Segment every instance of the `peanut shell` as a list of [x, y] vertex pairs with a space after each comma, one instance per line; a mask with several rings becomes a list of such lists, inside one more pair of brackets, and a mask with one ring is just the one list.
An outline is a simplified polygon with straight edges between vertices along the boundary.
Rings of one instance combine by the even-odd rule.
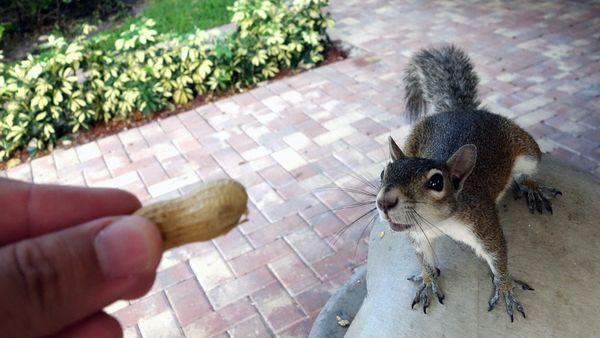
[[226, 233], [238, 224], [242, 215], [247, 214], [247, 194], [245, 189], [239, 182], [229, 179], [221, 179], [206, 183], [190, 193], [178, 198], [149, 205], [139, 209], [134, 214], [147, 218], [157, 224], [163, 237], [165, 250], [181, 245], [198, 241], [207, 241]]

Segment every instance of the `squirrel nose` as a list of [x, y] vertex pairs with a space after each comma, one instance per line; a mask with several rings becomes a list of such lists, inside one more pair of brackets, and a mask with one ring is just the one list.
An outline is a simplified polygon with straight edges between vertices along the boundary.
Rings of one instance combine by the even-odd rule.
[[385, 212], [395, 207], [398, 203], [398, 199], [397, 197], [393, 200], [391, 200], [383, 198], [377, 200], [377, 202], [376, 202], [378, 207]]

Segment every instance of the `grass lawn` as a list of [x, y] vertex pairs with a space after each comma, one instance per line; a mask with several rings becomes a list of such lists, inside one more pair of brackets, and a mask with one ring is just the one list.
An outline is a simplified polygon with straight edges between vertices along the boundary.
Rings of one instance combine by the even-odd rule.
[[[155, 30], [159, 33], [173, 33], [180, 34], [190, 32], [197, 28], [206, 29], [229, 23], [232, 15], [226, 8], [232, 5], [235, 0], [149, 0], [145, 6], [140, 16], [153, 19], [156, 23]], [[114, 48], [114, 41], [119, 38], [120, 33], [128, 29], [131, 24], [139, 21], [140, 17], [132, 17], [126, 19], [116, 27], [105, 30], [99, 34], [108, 34], [109, 38], [106, 43], [108, 47]]]

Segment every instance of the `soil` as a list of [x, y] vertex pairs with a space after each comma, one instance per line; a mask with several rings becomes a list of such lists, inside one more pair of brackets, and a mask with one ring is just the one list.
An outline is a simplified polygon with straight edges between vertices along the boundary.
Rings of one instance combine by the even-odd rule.
[[38, 25], [33, 31], [4, 33], [6, 34], [0, 42], [0, 50], [3, 51], [5, 63], [12, 63], [26, 58], [28, 54], [36, 54], [40, 52], [40, 43], [47, 41], [47, 36], [58, 29], [63, 36], [69, 39], [79, 34], [82, 23], [89, 23], [94, 25], [98, 28], [98, 32], [104, 29], [110, 28], [121, 23], [122, 19], [130, 16], [134, 16], [141, 12], [147, 3], [147, 0], [130, 0], [124, 2], [125, 8], [115, 12], [101, 19], [97, 14], [80, 17], [72, 17], [68, 15], [61, 15], [53, 20]]
[[[159, 119], [163, 119], [170, 116], [225, 98], [240, 93], [233, 88], [229, 90], [212, 92], [200, 95], [187, 104], [179, 106], [173, 109], [162, 109], [145, 117], [141, 112], [134, 113], [127, 119], [98, 124], [87, 130], [73, 134], [69, 141], [61, 141], [45, 150], [38, 151], [33, 157], [24, 149], [15, 152], [11, 159], [4, 161], [0, 161], [0, 170], [5, 170], [10, 167], [47, 155], [57, 148], [64, 149], [83, 144], [107, 136], [112, 135], [124, 130], [137, 127]], [[325, 50], [325, 59], [317, 67], [333, 63], [344, 59], [348, 56], [348, 52], [342, 47], [341, 43], [337, 41], [333, 41]], [[274, 77], [268, 80], [269, 82], [278, 80], [284, 77], [295, 75], [307, 71], [304, 69], [283, 69]], [[256, 87], [255, 85], [242, 88], [246, 91]]]

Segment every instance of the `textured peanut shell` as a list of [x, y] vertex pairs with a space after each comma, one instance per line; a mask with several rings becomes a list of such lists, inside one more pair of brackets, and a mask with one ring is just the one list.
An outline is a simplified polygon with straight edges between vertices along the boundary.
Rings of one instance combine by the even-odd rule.
[[247, 194], [245, 189], [239, 182], [229, 179], [222, 179], [206, 183], [195, 190], [181, 197], [171, 200], [161, 202], [143, 207], [134, 213], [149, 219], [158, 226], [163, 237], [165, 250], [188, 243], [200, 241], [207, 241], [226, 233], [238, 224], [242, 215], [247, 213]]

